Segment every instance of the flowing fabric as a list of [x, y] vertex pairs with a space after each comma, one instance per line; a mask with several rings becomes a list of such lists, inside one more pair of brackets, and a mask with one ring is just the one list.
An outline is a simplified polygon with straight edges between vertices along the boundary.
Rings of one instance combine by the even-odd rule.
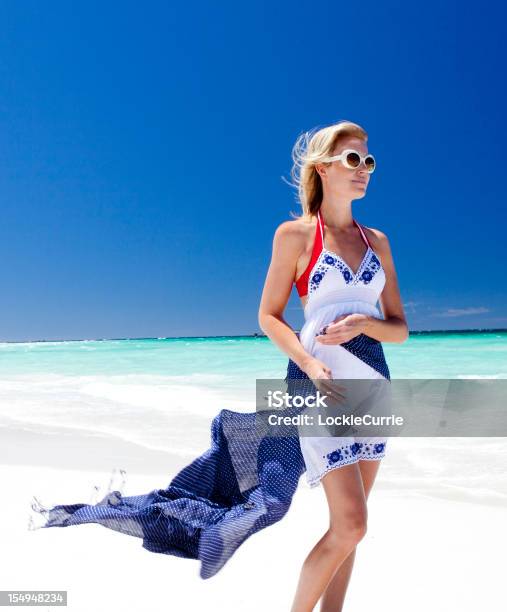
[[136, 496], [124, 496], [118, 491], [113, 491], [95, 505], [81, 503], [45, 508], [37, 503], [31, 508], [45, 518], [42, 527], [64, 527], [87, 523], [96, 523], [117, 531], [144, 539], [142, 546], [150, 551], [201, 560], [200, 577], [206, 579], [215, 575], [248, 537], [283, 518], [289, 508], [300, 477], [306, 471], [296, 429], [279, 437], [260, 432], [256, 413], [239, 413], [223, 409], [211, 422], [211, 447], [176, 475], [167, 488]]
[[[301, 449], [298, 427], [284, 426], [278, 430], [268, 425], [266, 419], [259, 418], [259, 413], [240, 413], [223, 409], [211, 422], [211, 447], [178, 473], [165, 489], [157, 489], [145, 494], [124, 497], [119, 491], [111, 491], [97, 504], [78, 503], [47, 508], [36, 502], [31, 508], [43, 518], [42, 527], [63, 527], [88, 523], [95, 523], [116, 531], [143, 539], [142, 546], [149, 551], [200, 560], [200, 577], [206, 579], [215, 575], [225, 564], [244, 541], [253, 534], [281, 520], [289, 509], [301, 475], [307, 470]], [[289, 360], [285, 381], [288, 393], [303, 395], [317, 392], [314, 384], [293, 361]], [[349, 346], [361, 360], [383, 367], [377, 342], [359, 338]], [[299, 414], [302, 409], [293, 408], [285, 410], [284, 417]]]

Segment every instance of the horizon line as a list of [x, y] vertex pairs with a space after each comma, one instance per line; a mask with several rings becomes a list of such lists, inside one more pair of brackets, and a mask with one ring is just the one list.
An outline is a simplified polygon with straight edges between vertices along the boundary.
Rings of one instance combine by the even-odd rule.
[[[266, 334], [254, 332], [253, 334], [218, 335], [208, 336], [177, 336], [155, 337], [135, 337], [113, 338], [92, 338], [60, 339], [10, 340], [0, 340], [0, 344], [33, 343], [58, 342], [89, 342], [110, 341], [133, 340], [164, 340], [187, 339], [202, 339], [225, 338], [268, 338]], [[460, 333], [483, 332], [506, 332], [507, 328], [468, 328], [470, 329], [414, 330], [409, 330], [409, 337], [411, 334]], [[293, 330], [297, 333], [301, 330]]]

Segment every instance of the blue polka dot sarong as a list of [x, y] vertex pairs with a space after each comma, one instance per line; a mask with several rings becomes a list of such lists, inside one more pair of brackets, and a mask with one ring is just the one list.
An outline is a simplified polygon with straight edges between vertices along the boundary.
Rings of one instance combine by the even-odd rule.
[[[386, 380], [391, 380], [390, 374], [381, 342], [362, 333], [349, 340], [339, 345], [344, 348], [359, 359], [381, 374]], [[288, 372], [289, 379], [304, 379], [308, 378], [306, 374], [302, 372], [295, 362], [289, 359]]]
[[143, 539], [142, 546], [149, 551], [201, 560], [200, 577], [206, 579], [215, 575], [248, 537], [282, 519], [288, 511], [300, 477], [306, 470], [296, 430], [288, 436], [261, 436], [256, 425], [256, 413], [238, 413], [223, 409], [211, 422], [211, 447], [175, 476], [167, 488], [140, 495], [124, 496], [118, 491], [113, 491], [97, 504], [58, 505], [51, 508], [32, 508], [44, 516], [44, 527], [61, 527], [89, 523], [96, 523], [120, 532]]

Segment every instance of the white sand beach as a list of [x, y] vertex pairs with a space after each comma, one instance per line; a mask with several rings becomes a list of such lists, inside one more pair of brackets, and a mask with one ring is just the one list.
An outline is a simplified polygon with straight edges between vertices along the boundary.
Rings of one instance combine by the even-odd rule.
[[[199, 578], [199, 561], [146, 552], [139, 540], [94, 524], [28, 531], [31, 498], [34, 494], [45, 504], [90, 502], [94, 485], [101, 485], [104, 495], [114, 466], [128, 471], [123, 494], [134, 495], [165, 487], [177, 472], [195, 457], [152, 451], [112, 436], [93, 436], [66, 429], [42, 435], [28, 429], [1, 427], [0, 431], [1, 453], [0, 480], [3, 504], [1, 526], [3, 590], [68, 590], [68, 608], [72, 611], [206, 610], [235, 611], [289, 611], [301, 564], [307, 553], [327, 528], [327, 505], [322, 487], [311, 490], [302, 477], [291, 507], [284, 520], [248, 538], [216, 576], [206, 581]], [[507, 539], [504, 522], [507, 498], [507, 452], [503, 438], [464, 438], [456, 439], [392, 438], [370, 498], [368, 533], [359, 546], [345, 610], [350, 611], [472, 612], [493, 605], [496, 610], [504, 599], [503, 571]]]

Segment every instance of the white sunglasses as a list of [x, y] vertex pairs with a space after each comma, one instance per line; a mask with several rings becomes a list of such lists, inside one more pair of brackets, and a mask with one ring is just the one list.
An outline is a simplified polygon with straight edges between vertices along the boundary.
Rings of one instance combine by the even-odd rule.
[[363, 161], [369, 174], [373, 173], [376, 167], [376, 161], [372, 154], [368, 154], [362, 158], [361, 154], [357, 151], [352, 149], [346, 149], [341, 154], [323, 159], [324, 162], [341, 161], [344, 166], [349, 169], [357, 169]]

